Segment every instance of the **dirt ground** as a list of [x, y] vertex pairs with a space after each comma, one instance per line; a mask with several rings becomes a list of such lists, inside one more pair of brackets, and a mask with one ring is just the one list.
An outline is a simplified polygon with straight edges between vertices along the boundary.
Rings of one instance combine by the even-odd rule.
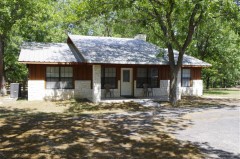
[[[113, 105], [116, 109], [122, 110], [118, 112], [105, 112], [111, 105], [106, 104], [100, 105], [101, 109], [95, 110], [91, 110], [92, 113], [83, 112], [76, 113], [84, 104], [72, 106], [66, 103], [59, 107], [66, 109], [64, 113], [42, 112], [34, 110], [29, 110], [24, 101], [20, 101], [19, 106], [13, 101], [6, 104], [6, 107], [0, 106], [0, 130], [1, 134], [0, 155], [0, 159], [19, 158], [95, 158], [202, 158], [203, 155], [196, 146], [190, 143], [177, 140], [169, 135], [163, 130], [167, 127], [176, 125], [183, 121], [174, 121], [170, 119], [159, 116], [152, 116], [153, 109], [146, 109], [138, 104], [130, 103], [117, 104]], [[58, 103], [56, 103], [55, 108], [58, 109]], [[21, 104], [25, 107], [20, 109]]]
[[15, 101], [4, 98], [0, 98], [0, 159], [19, 158], [175, 158], [179, 159], [184, 158], [208, 158], [206, 154], [201, 151], [196, 143], [184, 142], [173, 137], [174, 132], [178, 130], [183, 130], [192, 125], [191, 120], [180, 117], [189, 112], [201, 109], [206, 109], [217, 106], [226, 107], [239, 106], [240, 101], [237, 99], [197, 98], [186, 97], [180, 103], [178, 108], [172, 108], [166, 103], [160, 103], [160, 107], [145, 107], [135, 102], [123, 103], [100, 104], [96, 105], [85, 101], [46, 102], [30, 102], [23, 100]]
[[[106, 103], [94, 104], [85, 100], [81, 101], [69, 100], [71, 101], [60, 101], [56, 102], [46, 101], [40, 101], [14, 100], [7, 97], [0, 97], [0, 107], [4, 107], [4, 108], [12, 110], [17, 109], [21, 109], [26, 110], [32, 112], [55, 113], [77, 112], [86, 113], [116, 113], [125, 111], [130, 110], [135, 111], [139, 111], [152, 109], [151, 107], [147, 108], [139, 104], [133, 102], [115, 103]], [[217, 97], [208, 95], [209, 96], [197, 97], [183, 97], [181, 101], [179, 102], [178, 107], [209, 107], [217, 105], [233, 106], [240, 106], [240, 99], [236, 98]], [[171, 107], [168, 102], [159, 102], [161, 106]]]

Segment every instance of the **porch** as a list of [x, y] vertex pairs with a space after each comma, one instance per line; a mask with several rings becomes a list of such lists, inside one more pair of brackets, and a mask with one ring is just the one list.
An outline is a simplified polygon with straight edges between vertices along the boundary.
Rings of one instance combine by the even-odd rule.
[[150, 97], [113, 97], [101, 98], [101, 102], [106, 103], [115, 103], [130, 102], [142, 103], [146, 103], [150, 101], [157, 101], [155, 102], [162, 101], [169, 101], [169, 98], [166, 96], [154, 96]]
[[169, 88], [170, 80], [166, 79], [161, 79], [159, 75], [161, 71], [156, 68], [152, 67], [146, 67], [141, 66], [140, 68], [136, 67], [125, 67], [121, 66], [117, 67], [106, 67], [99, 65], [93, 65], [92, 68], [92, 98], [91, 98], [94, 103], [103, 102], [125, 102], [134, 101], [139, 102], [144, 100], [165, 101], [169, 101], [168, 97], [169, 93]]

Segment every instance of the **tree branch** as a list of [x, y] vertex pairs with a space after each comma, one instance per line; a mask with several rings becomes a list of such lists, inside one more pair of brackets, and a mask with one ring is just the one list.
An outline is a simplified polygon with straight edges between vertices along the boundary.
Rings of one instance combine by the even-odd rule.
[[[149, 0], [155, 14], [155, 15], [157, 22], [159, 25], [162, 31], [164, 36], [165, 36], [165, 39], [164, 40], [166, 45], [168, 49], [168, 54], [170, 67], [172, 68], [172, 71], [174, 66], [175, 66], [175, 62], [173, 50], [173, 47], [170, 41], [168, 40], [172, 37], [169, 37], [169, 31], [167, 27], [167, 23], [166, 25], [163, 19], [162, 19], [164, 14], [163, 13], [159, 13], [155, 6], [154, 2], [156, 2], [156, 0]], [[172, 3], [170, 11], [170, 15], [172, 14], [173, 10], [174, 4]], [[157, 4], [159, 4], [158, 2]], [[162, 3], [161, 5], [163, 5]]]
[[[163, 37], [159, 34], [157, 32], [156, 28], [152, 25], [150, 24], [152, 23], [148, 23], [149, 26], [153, 29], [154, 35], [160, 39], [164, 42], [165, 42], [165, 38]], [[166, 45], [167, 45], [167, 44], [166, 43]]]
[[169, 33], [167, 34], [169, 34], [172, 41], [177, 47], [177, 48], [181, 48], [179, 43], [176, 39], [172, 25], [171, 15], [172, 15], [175, 3], [175, 1], [173, 0], [169, 0], [170, 6], [169, 12], [167, 12], [166, 16], [168, 28], [170, 29], [168, 29]]
[[201, 12], [199, 17], [198, 20], [194, 21], [196, 20], [194, 20], [196, 15], [197, 14], [200, 7], [201, 7], [199, 3], [197, 3], [194, 8], [191, 15], [189, 22], [188, 31], [188, 33], [182, 48], [181, 49], [184, 53], [187, 47], [190, 43], [192, 40], [192, 39], [195, 29], [198, 25], [201, 20], [202, 20], [203, 11], [201, 8]]
[[166, 38], [165, 40], [169, 38], [168, 35], [168, 31], [163, 19], [162, 20], [162, 15], [160, 15], [155, 6], [153, 1], [155, 0], [149, 0], [150, 3], [152, 7], [155, 14], [156, 19], [157, 21], [160, 26], [161, 30], [162, 30], [164, 35]]

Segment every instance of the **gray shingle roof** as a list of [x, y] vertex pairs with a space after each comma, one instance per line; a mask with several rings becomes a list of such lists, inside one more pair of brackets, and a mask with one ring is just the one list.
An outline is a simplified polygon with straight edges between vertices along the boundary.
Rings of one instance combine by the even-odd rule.
[[[130, 38], [99, 37], [94, 36], [69, 35], [69, 37], [74, 44], [58, 43], [41, 43], [27, 42], [22, 45], [21, 52], [19, 58], [19, 62], [32, 63], [37, 62], [46, 63], [50, 62], [57, 63], [80, 63], [84, 62], [88, 63], [111, 64], [144, 64], [165, 65], [169, 64], [168, 60], [167, 51], [166, 49], [162, 49], [152, 44], [142, 40]], [[183, 61], [183, 65], [206, 66], [212, 66], [207, 63], [188, 55], [184, 55]], [[175, 60], [178, 56], [178, 52], [174, 50]], [[158, 56], [161, 51], [162, 56]]]
[[[89, 36], [73, 35], [69, 35], [69, 37], [72, 41], [80, 53], [85, 59], [87, 63], [99, 63], [122, 64], [148, 64], [165, 65], [169, 64], [168, 60], [167, 51], [158, 47], [157, 46], [142, 40], [130, 38], [125, 38], [103, 37]], [[206, 66], [212, 66], [207, 63], [188, 55], [184, 55], [183, 61], [183, 65]], [[178, 57], [178, 52], [174, 50], [175, 59], [179, 58]], [[160, 52], [164, 55], [157, 57]]]
[[[181, 63], [185, 66], [203, 66], [208, 67], [212, 65], [208, 63], [203, 61], [191, 56], [184, 54], [183, 59], [183, 63]], [[163, 49], [163, 54], [162, 58], [166, 59], [168, 62], [168, 54], [167, 49]], [[177, 52], [179, 51], [174, 50], [174, 57], [176, 64], [177, 62], [179, 53]]]
[[69, 35], [69, 37], [80, 52], [88, 63], [100, 63], [123, 64], [167, 64], [167, 60], [159, 61], [156, 57], [156, 56], [159, 52], [159, 48], [154, 45], [146, 42], [142, 40], [126, 38], [101, 37], [91, 36], [90, 36]]
[[74, 50], [71, 45], [69, 45], [66, 43], [44, 43], [28, 42], [24, 42], [21, 48], [19, 59], [20, 62], [27, 62], [25, 63], [31, 62], [29, 63], [34, 62], [53, 63], [69, 63], [82, 62], [81, 58], [78, 55]]

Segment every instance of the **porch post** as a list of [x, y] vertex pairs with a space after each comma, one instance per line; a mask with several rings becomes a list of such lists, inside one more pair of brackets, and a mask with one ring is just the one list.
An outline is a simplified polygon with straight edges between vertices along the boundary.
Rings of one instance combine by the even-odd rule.
[[92, 80], [93, 84], [92, 95], [92, 102], [97, 103], [101, 101], [101, 65], [93, 65], [92, 70]]
[[182, 89], [181, 86], [181, 68], [180, 71], [178, 73], [177, 88], [177, 100], [181, 100]]

